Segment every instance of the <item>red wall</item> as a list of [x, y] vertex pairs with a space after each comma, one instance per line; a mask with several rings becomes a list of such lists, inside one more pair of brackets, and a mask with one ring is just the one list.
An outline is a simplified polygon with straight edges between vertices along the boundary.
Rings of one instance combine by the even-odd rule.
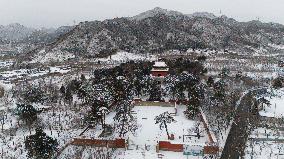
[[200, 117], [202, 122], [203, 122], [204, 127], [207, 133], [210, 143], [214, 143], [213, 139], [209, 130], [208, 126], [205, 121], [202, 115], [200, 113], [199, 115]]
[[217, 146], [204, 146], [204, 151], [203, 149], [204, 153], [205, 154], [218, 154], [219, 150], [219, 147]]
[[171, 144], [170, 142], [164, 141], [159, 141], [159, 150], [170, 151], [179, 152], [183, 152], [183, 145], [181, 144]]
[[[168, 151], [179, 152], [183, 152], [183, 144], [171, 144], [170, 142], [164, 141], [159, 141], [158, 146], [159, 146], [159, 150]], [[219, 147], [217, 146], [204, 146], [203, 152], [205, 153], [203, 154], [218, 154], [219, 150]]]
[[158, 77], [159, 73], [161, 76], [167, 76], [168, 74], [168, 72], [164, 71], [153, 71], [151, 72], [152, 76], [154, 76]]

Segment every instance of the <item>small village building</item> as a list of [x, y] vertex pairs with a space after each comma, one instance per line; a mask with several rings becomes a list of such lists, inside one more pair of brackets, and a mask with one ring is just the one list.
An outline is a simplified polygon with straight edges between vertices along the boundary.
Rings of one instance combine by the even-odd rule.
[[169, 72], [169, 68], [166, 64], [165, 62], [157, 61], [159, 62], [155, 62], [151, 71], [151, 75], [154, 77], [163, 77], [167, 76]]

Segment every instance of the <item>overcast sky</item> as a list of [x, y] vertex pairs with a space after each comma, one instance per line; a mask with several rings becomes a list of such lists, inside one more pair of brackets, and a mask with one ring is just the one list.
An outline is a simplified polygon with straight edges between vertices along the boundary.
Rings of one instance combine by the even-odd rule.
[[221, 9], [223, 15], [234, 18], [239, 21], [244, 21], [255, 20], [258, 16], [261, 21], [270, 22], [276, 22], [284, 24], [284, 0], [0, 0], [0, 24], [4, 25], [17, 22], [30, 27], [56, 27], [64, 25], [71, 25], [80, 21], [101, 20], [117, 17], [128, 16], [133, 16], [140, 13], [155, 7], [161, 7], [161, 8], [179, 11], [187, 14], [199, 11], [204, 11], [211, 12], [218, 15]]

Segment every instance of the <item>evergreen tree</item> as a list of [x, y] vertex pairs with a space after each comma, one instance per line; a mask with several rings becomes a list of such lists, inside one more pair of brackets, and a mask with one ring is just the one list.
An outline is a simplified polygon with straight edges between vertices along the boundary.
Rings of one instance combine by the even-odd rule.
[[278, 88], [282, 88], [283, 87], [283, 83], [284, 79], [283, 77], [279, 77], [275, 78], [272, 82], [272, 87], [278, 89]]
[[70, 88], [67, 88], [65, 94], [65, 100], [69, 103], [71, 103], [73, 99], [73, 97], [72, 92]]
[[86, 79], [85, 75], [83, 74], [82, 73], [80, 78], [81, 82], [85, 81]]
[[207, 57], [203, 55], [202, 56], [198, 56], [197, 59], [199, 62], [203, 62], [206, 61]]
[[224, 101], [226, 96], [226, 83], [222, 80], [217, 81], [214, 85], [214, 98], [220, 101]]
[[162, 97], [161, 93], [160, 84], [158, 81], [153, 81], [151, 85], [151, 89], [148, 91], [150, 91], [149, 94], [150, 94], [149, 101], [160, 101], [161, 99], [161, 95]]
[[144, 79], [136, 77], [133, 79], [133, 88], [135, 92], [135, 95], [139, 97], [142, 95], [143, 85], [143, 81], [142, 80]]
[[180, 80], [175, 86], [175, 88], [174, 88], [176, 91], [176, 99], [180, 101], [183, 101], [185, 98], [185, 93], [184, 95], [185, 87], [184, 82], [183, 84]]
[[23, 97], [24, 101], [28, 101], [30, 103], [37, 103], [42, 102], [44, 101], [45, 93], [41, 88], [42, 87], [36, 86], [32, 86], [31, 88], [27, 88], [29, 89], [24, 92], [23, 93]]
[[60, 93], [63, 95], [65, 95], [65, 87], [62, 85], [60, 88]]
[[168, 138], [170, 138], [169, 131], [168, 133], [168, 128], [167, 124], [169, 124], [175, 121], [173, 117], [171, 116], [169, 112], [165, 112], [155, 117], [155, 119], [156, 123], [154, 124], [158, 124], [159, 122], [161, 131], [163, 127], [164, 129], [165, 127], [166, 131]]
[[207, 82], [208, 87], [212, 87], [214, 84], [214, 78], [211, 76], [209, 76]]
[[18, 115], [20, 119], [25, 121], [25, 122], [29, 127], [30, 130], [30, 127], [37, 118], [37, 111], [32, 105], [22, 104], [17, 104], [16, 110], [16, 114]]
[[187, 106], [187, 108], [185, 112], [184, 112], [186, 116], [190, 119], [196, 118], [194, 117], [199, 113], [199, 109], [201, 102], [201, 101], [204, 97], [204, 90], [202, 86], [203, 85], [194, 85], [196, 86], [192, 87], [191, 91], [188, 92], [188, 97], [190, 102], [189, 103]]
[[224, 68], [220, 71], [222, 72], [218, 75], [221, 77], [228, 77], [228, 76], [230, 72], [231, 71], [227, 68]]
[[91, 111], [89, 111], [87, 117], [86, 115], [85, 121], [92, 126], [93, 126], [99, 122], [101, 122], [102, 126], [104, 125], [103, 117], [100, 111], [100, 108], [107, 108], [107, 103], [101, 100], [95, 99], [97, 100], [94, 100], [91, 104]]
[[165, 81], [165, 90], [166, 92], [169, 96], [171, 100], [176, 100], [177, 91], [177, 87], [176, 86], [179, 81], [177, 76], [175, 75], [169, 75], [165, 78], [164, 83]]
[[123, 76], [119, 76], [115, 78], [117, 79], [115, 80], [113, 80], [112, 87], [113, 88], [112, 91], [113, 97], [115, 101], [115, 103], [119, 102], [123, 100], [129, 100], [131, 98], [132, 94], [131, 89], [133, 86], [132, 86], [130, 81], [128, 80]]
[[25, 148], [27, 149], [29, 158], [42, 159], [46, 159], [51, 158], [54, 153], [57, 149], [58, 144], [56, 139], [54, 139], [46, 135], [41, 128], [37, 128], [36, 131], [37, 132], [33, 135], [28, 136], [25, 141]]
[[120, 137], [123, 136], [129, 132], [133, 133], [134, 134], [137, 129], [137, 123], [135, 119], [132, 115], [130, 111], [130, 102], [128, 101], [122, 101], [117, 107], [116, 114], [114, 118], [116, 130], [119, 134]]
[[194, 119], [199, 112], [199, 107], [192, 103], [192, 102], [191, 100], [189, 105], [188, 103], [187, 110], [184, 112], [186, 116], [188, 119]]

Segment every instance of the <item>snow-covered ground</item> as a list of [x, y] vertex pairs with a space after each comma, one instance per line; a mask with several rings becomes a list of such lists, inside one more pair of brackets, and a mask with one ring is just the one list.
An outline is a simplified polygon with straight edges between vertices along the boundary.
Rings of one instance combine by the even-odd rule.
[[273, 44], [269, 44], [269, 46], [278, 50], [284, 50], [284, 45], [279, 45]]
[[[24, 145], [25, 138], [31, 134], [35, 134], [34, 127], [29, 132], [28, 126], [21, 120], [15, 115], [13, 110], [16, 106], [16, 103], [10, 95], [14, 84], [0, 84], [5, 90], [6, 94], [10, 96], [6, 97], [0, 98], [0, 116], [2, 120], [2, 112], [5, 112], [3, 122], [1, 119], [0, 140], [0, 155], [2, 158], [13, 159], [15, 158], [20, 159], [27, 159], [26, 151]], [[60, 148], [65, 144], [71, 139], [78, 136], [83, 130], [82, 121], [84, 110], [78, 112], [78, 110], [70, 110], [70, 106], [65, 104], [61, 103], [61, 105], [54, 105], [56, 107], [53, 112], [52, 105], [37, 104], [32, 104], [36, 109], [44, 108], [48, 109], [39, 114], [37, 122], [45, 128], [44, 131], [47, 135], [57, 139]], [[59, 87], [64, 79], [64, 75], [59, 77], [49, 77], [53, 80], [53, 84], [59, 84]], [[67, 72], [70, 70], [62, 70], [56, 67], [50, 67], [51, 72], [56, 72], [58, 71]], [[47, 82], [51, 79], [47, 78]], [[18, 74], [18, 71], [13, 73]], [[32, 81], [36, 82], [37, 80]]]
[[[134, 145], [142, 145], [140, 146], [149, 145], [156, 145], [158, 141], [168, 141], [167, 136], [165, 129], [160, 130], [159, 124], [155, 124], [155, 117], [165, 112], [173, 113], [175, 112], [174, 107], [151, 106], [136, 106], [133, 110], [137, 119], [137, 122], [140, 127], [138, 128], [136, 137], [131, 135], [130, 140], [136, 144]], [[199, 139], [195, 137], [185, 137], [183, 142], [183, 135], [197, 135], [193, 131], [196, 129], [195, 124], [197, 124], [197, 121], [189, 120], [185, 117], [183, 112], [186, 108], [182, 105], [178, 107], [177, 115], [173, 116], [176, 121], [168, 125], [169, 134], [173, 134], [175, 138], [174, 140], [170, 140], [171, 143], [188, 144], [201, 145], [205, 145], [208, 140], [206, 132], [201, 130], [202, 133], [201, 136], [204, 136]], [[199, 123], [202, 130], [203, 125]]]
[[29, 78], [31, 78], [45, 75], [49, 73], [63, 73], [61, 74], [68, 73], [70, 70], [70, 68], [65, 68], [61, 66], [62, 67], [50, 67], [46, 69], [23, 69], [7, 71], [0, 72], [0, 80], [7, 81], [9, 81], [22, 78], [24, 77]]
[[103, 63], [112, 64], [121, 63], [129, 61], [153, 61], [157, 60], [157, 57], [153, 55], [145, 54], [139, 54], [124, 52], [117, 52], [116, 54], [108, 56], [109, 57], [103, 58], [99, 58], [95, 59], [95, 62], [97, 62], [99, 61]]
[[14, 64], [14, 62], [12, 61], [0, 61], [0, 68], [7, 67], [8, 67]]
[[[44, 131], [47, 135], [53, 138], [57, 139], [58, 143], [60, 148], [75, 137], [76, 137], [85, 129], [81, 125], [83, 114], [81, 113], [77, 113], [73, 111], [65, 109], [55, 109], [54, 112], [52, 109], [45, 111], [38, 115], [38, 121], [40, 121], [41, 126], [45, 127]], [[27, 159], [26, 153], [24, 145], [25, 137], [35, 133], [34, 129], [31, 129], [31, 133], [27, 126], [23, 122], [13, 115], [13, 113], [8, 113], [7, 118], [4, 125], [4, 130], [0, 134], [0, 146], [3, 150], [0, 150], [0, 156], [2, 155], [6, 158], [12, 158]], [[50, 108], [50, 107], [42, 105], [37, 105], [36, 108]], [[4, 137], [8, 135], [10, 137]]]
[[268, 100], [269, 100], [271, 105], [269, 106], [267, 106], [262, 110], [258, 113], [262, 116], [271, 117], [280, 118], [284, 117], [284, 89], [277, 90], [273, 89], [271, 89], [270, 92], [270, 96], [264, 97]]
[[29, 63], [38, 63], [55, 62], [60, 62], [65, 61], [69, 59], [75, 58], [75, 55], [70, 53], [66, 51], [62, 51], [46, 52], [45, 50], [41, 50], [37, 55], [37, 56], [32, 59]]
[[[204, 146], [209, 140], [207, 135], [203, 128], [203, 124], [196, 121], [190, 120], [185, 117], [183, 112], [186, 108], [182, 105], [177, 107], [177, 112], [176, 116], [173, 116], [176, 121], [168, 125], [169, 134], [174, 134], [175, 140], [168, 140], [167, 135], [165, 129], [160, 129], [159, 124], [155, 124], [155, 117], [167, 111], [170, 113], [174, 113], [175, 111], [174, 107], [152, 106], [137, 106], [133, 108], [134, 114], [137, 119], [138, 127], [139, 127], [135, 135], [129, 135], [130, 150], [123, 150], [115, 152], [114, 159], [131, 159], [135, 158], [140, 159], [156, 159], [160, 156], [164, 159], [186, 159], [187, 157], [181, 152], [176, 152], [162, 151], [156, 152], [156, 146], [159, 141], [168, 141], [174, 144], [197, 145]], [[198, 123], [200, 124], [201, 138], [199, 139], [196, 137], [191, 136], [185, 137], [183, 142], [183, 135], [196, 135], [194, 131]], [[201, 158], [200, 156], [189, 156], [189, 158], [196, 159]]]
[[244, 158], [247, 159], [284, 159], [284, 144], [282, 143], [275, 143], [275, 141], [259, 141], [257, 142], [253, 141], [249, 141], [248, 146], [245, 151], [246, 154]]
[[[196, 145], [205, 146], [209, 141], [208, 137], [204, 129], [203, 124], [198, 121], [190, 120], [185, 117], [183, 111], [187, 108], [183, 105], [177, 106], [177, 114], [173, 116], [176, 121], [168, 125], [169, 134], [174, 134], [174, 140], [168, 140], [167, 134], [165, 129], [160, 129], [159, 124], [155, 124], [155, 117], [167, 111], [170, 113], [175, 113], [175, 108], [161, 105], [162, 106], [135, 106], [132, 110], [133, 115], [137, 120], [138, 128], [134, 134], [130, 133], [129, 132], [125, 138], [129, 141], [129, 146], [127, 150], [123, 149], [118, 149], [113, 152], [112, 159], [157, 159], [160, 155], [164, 159], [188, 159], [182, 152], [156, 151], [156, 146], [159, 141], [168, 141], [174, 144]], [[69, 155], [66, 153], [73, 153], [73, 151], [82, 151], [82, 158], [89, 158], [86, 156], [90, 156], [89, 152], [94, 151], [94, 147], [92, 148], [81, 149], [80, 146], [76, 148], [71, 146], [66, 149], [60, 157], [61, 159]], [[99, 138], [99, 136], [102, 132], [101, 126], [99, 126], [94, 129], [90, 129], [84, 133], [83, 138]], [[113, 125], [113, 118], [116, 113], [112, 112], [106, 116], [106, 124]], [[196, 124], [200, 124], [199, 126], [201, 138], [199, 139], [195, 137], [196, 133], [193, 131], [197, 128]], [[118, 138], [118, 134], [116, 131], [112, 136], [107, 138], [115, 139], [113, 138]], [[202, 158], [199, 156], [189, 156], [190, 158], [195, 159]], [[192, 136], [183, 137], [183, 135], [194, 135]]]
[[[251, 132], [249, 139], [246, 145], [245, 154], [245, 158], [248, 159], [265, 159], [269, 158], [278, 159], [284, 159], [284, 134], [283, 127], [277, 125], [273, 125], [269, 128], [263, 128], [261, 127], [257, 128]], [[269, 102], [270, 100], [270, 106], [265, 105], [263, 109], [258, 113], [262, 116], [265, 117], [269, 117], [283, 119], [284, 115], [284, 90], [283, 88], [281, 89], [270, 89], [269, 88], [268, 93], [265, 97]]]
[[[148, 150], [142, 149], [137, 149], [139, 150], [135, 150], [119, 151], [115, 152], [114, 155], [113, 159], [159, 159], [159, 155], [162, 159], [187, 159], [187, 157], [181, 152], [175, 152], [161, 151], [158, 153], [153, 149]], [[203, 157], [197, 156], [189, 156], [190, 159], [200, 159]]]
[[249, 141], [247, 143], [245, 151], [245, 158], [248, 159], [269, 159], [267, 158], [276, 159], [284, 159], [284, 141], [283, 143], [284, 136], [284, 132], [282, 131], [274, 130], [263, 128], [257, 128], [251, 133]]
[[[101, 58], [89, 59], [91, 60], [86, 59], [86, 61], [90, 61], [97, 62], [99, 61], [106, 64], [115, 64], [129, 61], [133, 60], [134, 61], [153, 61], [157, 60], [157, 57], [153, 55], [147, 54], [140, 54], [125, 52], [121, 51], [119, 52], [118, 52], [105, 58]], [[67, 52], [65, 51], [55, 51], [46, 53], [46, 51], [45, 50], [41, 50], [36, 57], [35, 57], [28, 63], [37, 63], [56, 62], [61, 62], [66, 61], [70, 59], [74, 59], [75, 57], [75, 55]]]

